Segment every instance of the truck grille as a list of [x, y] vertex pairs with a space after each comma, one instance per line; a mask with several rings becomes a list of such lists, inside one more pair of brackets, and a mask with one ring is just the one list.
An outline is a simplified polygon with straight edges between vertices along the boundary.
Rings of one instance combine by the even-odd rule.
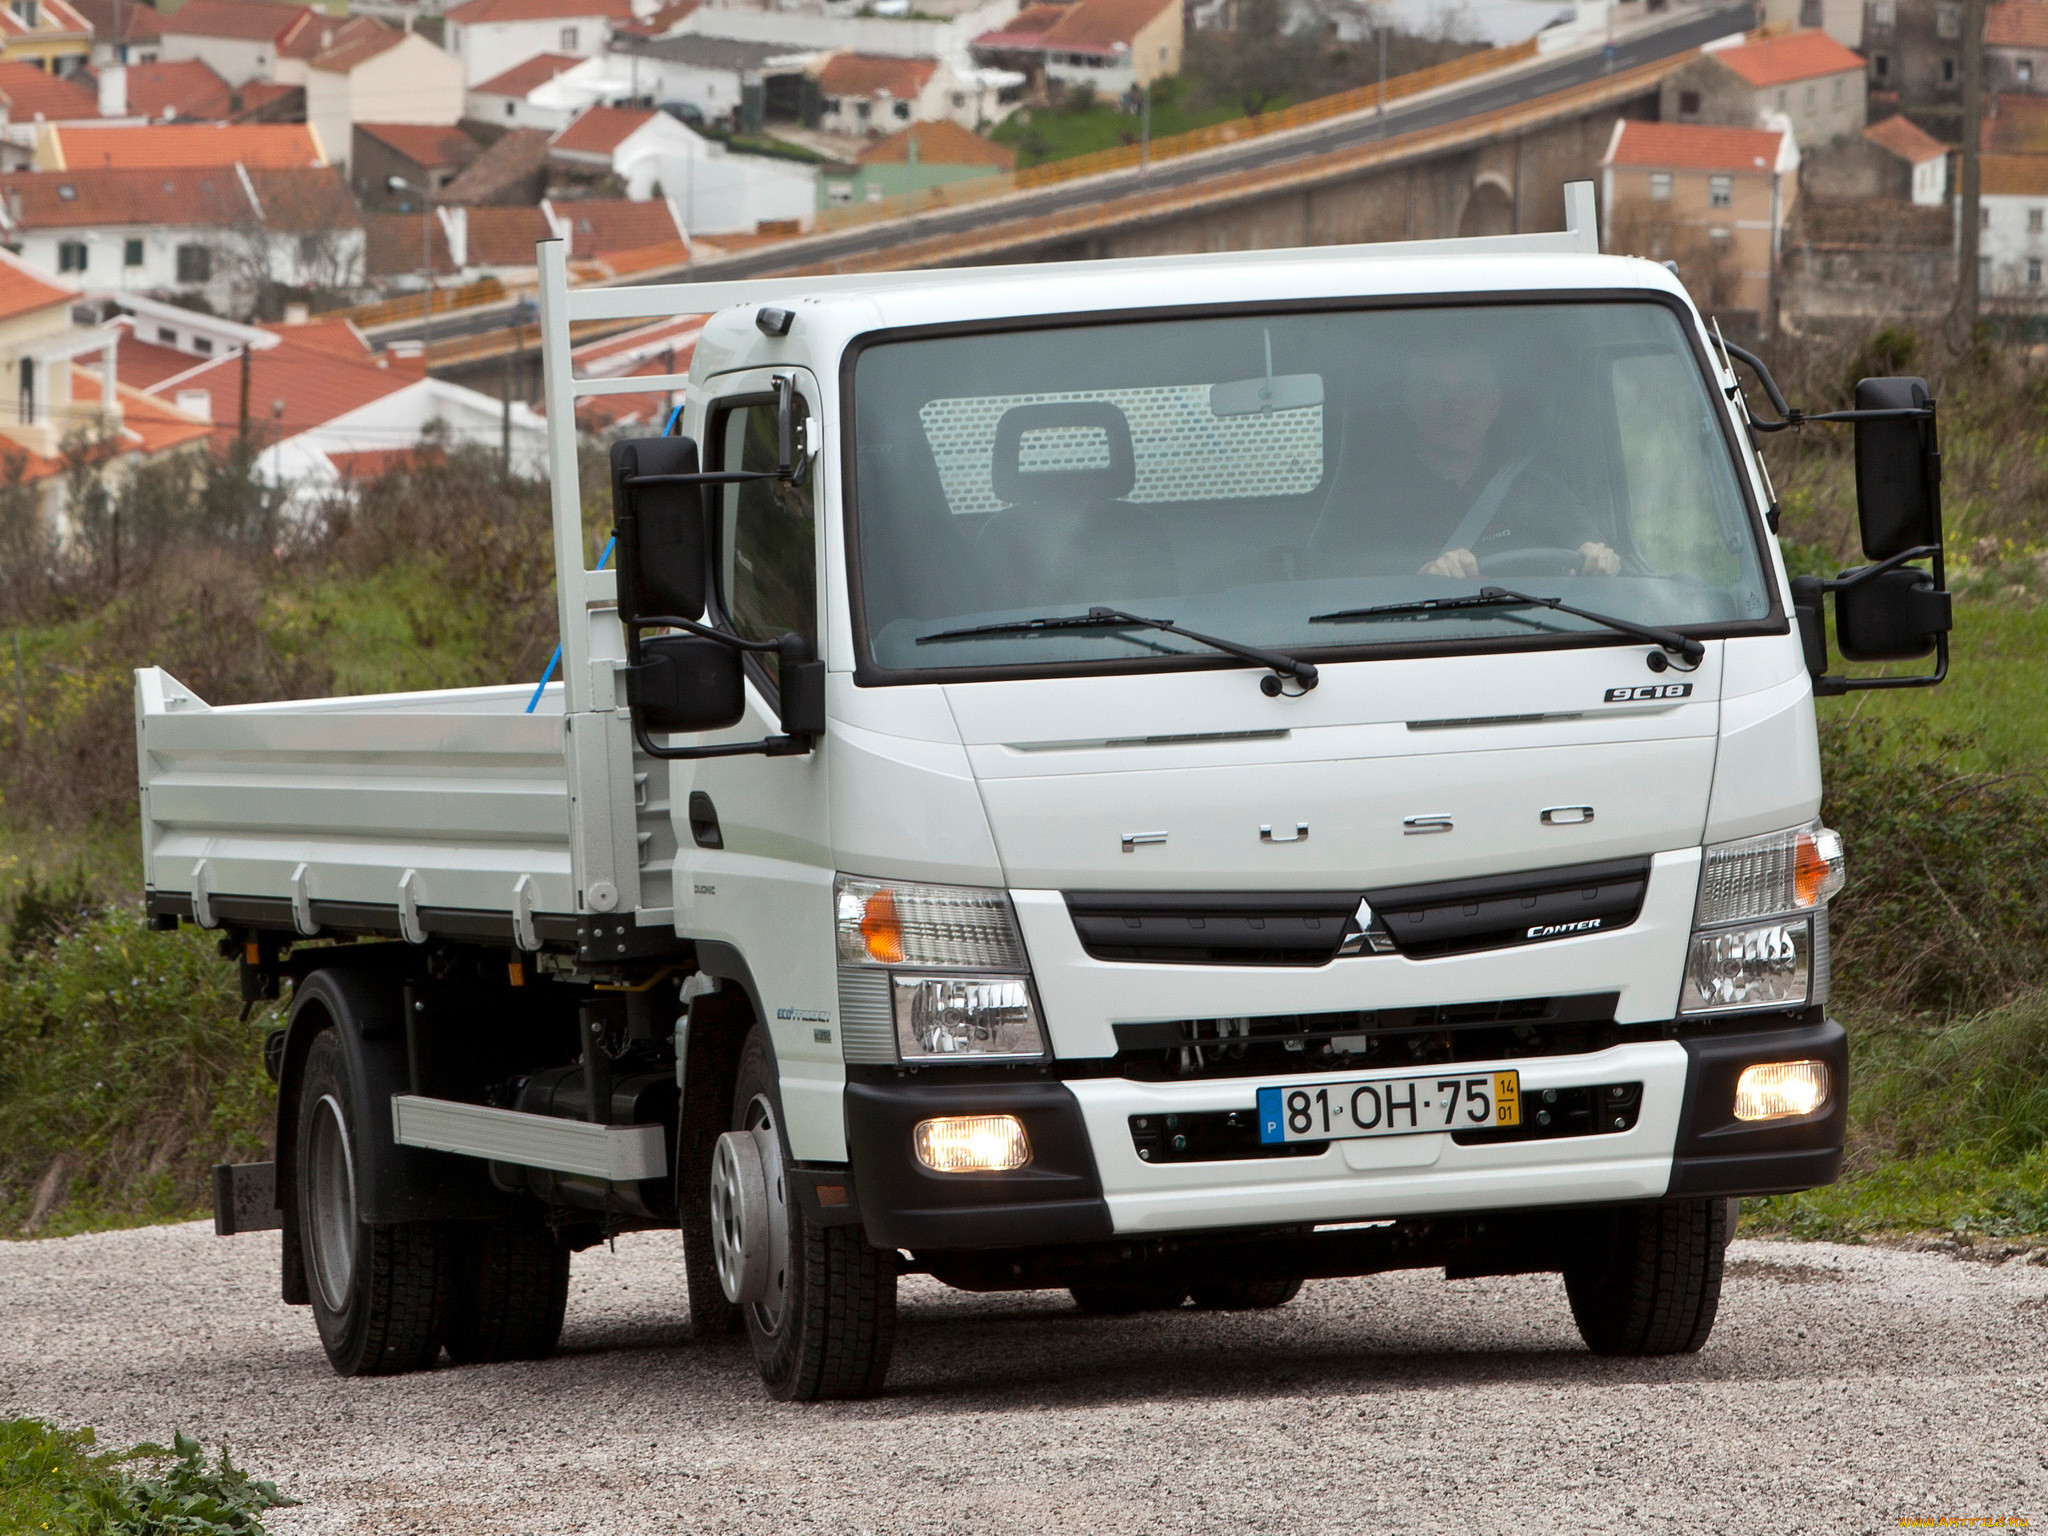
[[1116, 1024], [1116, 1071], [1125, 1078], [1148, 1081], [1283, 1075], [1355, 1066], [1373, 1069], [1589, 1053], [1618, 1042], [1622, 1029], [1612, 1021], [1618, 992], [1573, 996], [1528, 998], [1426, 1007]]

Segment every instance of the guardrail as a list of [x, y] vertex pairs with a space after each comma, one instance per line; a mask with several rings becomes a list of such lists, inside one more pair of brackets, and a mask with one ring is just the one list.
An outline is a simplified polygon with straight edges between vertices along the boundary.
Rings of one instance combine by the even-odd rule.
[[1015, 172], [995, 172], [867, 202], [820, 210], [815, 229], [821, 232], [977, 202], [1010, 193], [1037, 189], [1088, 176], [1129, 169], [1279, 133], [1362, 112], [1535, 58], [1538, 44], [1532, 39], [1519, 44], [1482, 50], [1367, 86], [1315, 99], [1269, 113], [1237, 119], [1154, 140], [1147, 146], [1123, 145], [1045, 163]]
[[502, 302], [510, 295], [506, 285], [497, 277], [485, 277], [475, 282], [452, 288], [439, 288], [321, 313], [315, 318], [352, 320], [360, 329], [367, 330], [386, 325], [421, 320], [433, 315], [444, 315], [466, 309]]

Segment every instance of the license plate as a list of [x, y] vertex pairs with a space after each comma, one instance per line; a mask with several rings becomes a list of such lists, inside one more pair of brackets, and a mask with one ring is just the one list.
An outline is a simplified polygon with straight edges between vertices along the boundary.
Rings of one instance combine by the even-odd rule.
[[1363, 1138], [1514, 1126], [1520, 1124], [1519, 1073], [1511, 1070], [1464, 1075], [1448, 1073], [1362, 1080], [1306, 1086], [1260, 1088], [1257, 1098], [1262, 1144]]

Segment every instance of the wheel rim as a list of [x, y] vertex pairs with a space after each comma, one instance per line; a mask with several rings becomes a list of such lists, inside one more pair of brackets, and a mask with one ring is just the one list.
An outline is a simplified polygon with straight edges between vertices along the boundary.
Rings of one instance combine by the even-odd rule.
[[729, 1302], [743, 1304], [756, 1300], [765, 1277], [767, 1255], [763, 1245], [766, 1209], [758, 1139], [752, 1132], [740, 1131], [720, 1136], [715, 1144], [709, 1194], [712, 1254], [720, 1285]]
[[790, 1242], [787, 1191], [773, 1109], [764, 1096], [757, 1095], [748, 1105], [742, 1129], [757, 1132], [755, 1139], [760, 1151], [767, 1206], [768, 1270], [766, 1289], [761, 1299], [749, 1307], [757, 1327], [771, 1336], [778, 1331], [787, 1301]]
[[356, 1190], [351, 1147], [344, 1112], [334, 1095], [324, 1095], [313, 1107], [307, 1154], [306, 1185], [310, 1206], [305, 1224], [312, 1274], [328, 1311], [338, 1313], [346, 1309], [352, 1285], [357, 1221]]

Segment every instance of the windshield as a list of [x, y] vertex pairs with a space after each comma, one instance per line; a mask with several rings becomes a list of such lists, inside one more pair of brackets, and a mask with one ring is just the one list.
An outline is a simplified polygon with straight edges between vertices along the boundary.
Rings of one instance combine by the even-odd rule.
[[1489, 583], [1653, 626], [1728, 625], [1770, 616], [1764, 570], [1715, 405], [1675, 312], [1658, 303], [1632, 302], [1303, 313], [1195, 318], [884, 342], [859, 353], [854, 385], [859, 556], [868, 642], [876, 664], [890, 670], [1143, 661], [1151, 656], [1212, 654], [1195, 641], [1152, 629], [1066, 626], [925, 640], [943, 631], [1109, 606], [1278, 651], [1606, 633], [1593, 621], [1548, 609], [1474, 606], [1345, 617], [1350, 611], [1474, 594]]

